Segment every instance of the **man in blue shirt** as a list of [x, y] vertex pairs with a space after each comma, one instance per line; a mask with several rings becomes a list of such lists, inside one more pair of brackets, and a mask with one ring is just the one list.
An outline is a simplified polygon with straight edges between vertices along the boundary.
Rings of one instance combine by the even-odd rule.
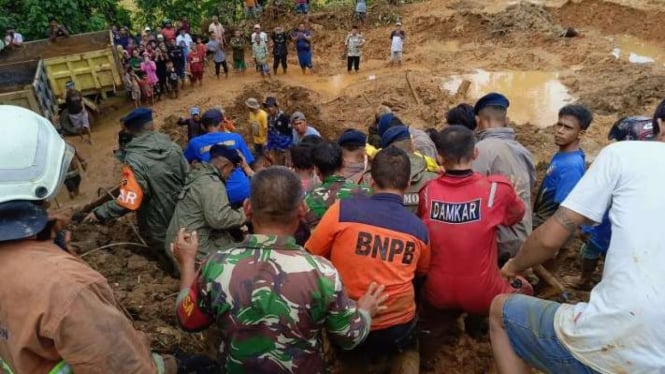
[[244, 169], [239, 166], [235, 168], [227, 180], [226, 183], [227, 194], [232, 207], [236, 208], [241, 206], [244, 200], [249, 197], [250, 191], [250, 181], [247, 175], [251, 175], [251, 170], [247, 165], [254, 163], [254, 158], [247, 145], [241, 135], [234, 133], [224, 132], [222, 129], [223, 115], [218, 109], [212, 109], [205, 112], [202, 117], [202, 124], [208, 133], [191, 139], [184, 152], [187, 161], [191, 163], [200, 162], [208, 162], [210, 159], [209, 151], [212, 146], [216, 144], [224, 145], [240, 152], [246, 161], [243, 165]]
[[593, 120], [593, 114], [585, 107], [578, 104], [570, 104], [560, 109], [558, 122], [555, 126], [555, 142], [559, 149], [552, 159], [536, 196], [533, 212], [533, 225], [534, 229], [551, 217], [570, 192], [582, 177], [586, 169], [585, 155], [579, 146], [579, 142]]

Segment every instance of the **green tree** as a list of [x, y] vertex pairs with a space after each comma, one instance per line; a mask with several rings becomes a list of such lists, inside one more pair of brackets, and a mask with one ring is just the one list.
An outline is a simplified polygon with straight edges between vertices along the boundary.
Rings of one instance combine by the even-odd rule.
[[135, 0], [139, 10], [135, 20], [143, 26], [161, 26], [164, 19], [179, 20], [183, 17], [187, 17], [192, 27], [192, 32], [199, 33], [202, 31], [200, 27], [204, 21], [208, 21], [212, 16], [216, 15], [220, 17], [220, 21], [225, 25], [234, 24], [242, 17], [242, 0]]
[[0, 0], [0, 9], [4, 10], [0, 14], [0, 27], [14, 26], [27, 40], [41, 39], [46, 38], [49, 18], [54, 17], [67, 27], [72, 33], [79, 33], [102, 30], [107, 28], [114, 23], [128, 24], [130, 20], [130, 13], [120, 5], [118, 0], [19, 0]]

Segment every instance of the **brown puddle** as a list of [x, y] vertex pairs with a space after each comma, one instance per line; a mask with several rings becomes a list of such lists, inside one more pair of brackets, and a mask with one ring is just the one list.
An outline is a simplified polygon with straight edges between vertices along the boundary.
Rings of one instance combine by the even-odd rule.
[[613, 42], [616, 47], [610, 52], [615, 58], [634, 63], [652, 63], [665, 64], [665, 51], [662, 47], [650, 42], [645, 41], [630, 35], [620, 35], [613, 38]]
[[466, 95], [467, 101], [471, 103], [488, 92], [498, 92], [507, 96], [510, 101], [508, 113], [511, 120], [517, 123], [530, 123], [539, 127], [546, 127], [556, 122], [559, 108], [575, 100], [569, 93], [567, 88], [559, 81], [559, 73], [555, 72], [529, 71], [514, 71], [492, 72], [477, 69], [473, 73], [453, 76], [443, 79], [441, 88], [455, 94], [463, 80], [469, 80], [471, 84]]

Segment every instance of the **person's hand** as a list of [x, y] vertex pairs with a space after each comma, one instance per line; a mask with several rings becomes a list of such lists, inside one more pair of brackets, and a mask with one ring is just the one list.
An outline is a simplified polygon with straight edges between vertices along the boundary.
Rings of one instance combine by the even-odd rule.
[[514, 261], [513, 259], [509, 259], [504, 265], [501, 269], [501, 276], [507, 280], [510, 281], [514, 279], [518, 276], [520, 272], [515, 269], [514, 266]]
[[199, 244], [198, 236], [196, 232], [187, 233], [183, 227], [178, 232], [176, 239], [171, 244], [170, 248], [179, 265], [182, 267], [189, 264], [194, 264], [198, 250]]
[[382, 285], [380, 286], [373, 282], [369, 286], [367, 292], [357, 301], [358, 308], [367, 311], [373, 318], [379, 311], [383, 311], [387, 308], [384, 304], [388, 297], [389, 296], [383, 293], [385, 286]]
[[83, 170], [83, 171], [87, 171], [87, 167], [88, 165], [86, 160], [81, 160], [80, 163]]
[[98, 218], [95, 214], [94, 211], [92, 212], [90, 212], [83, 220], [84, 223], [96, 223], [100, 222]]

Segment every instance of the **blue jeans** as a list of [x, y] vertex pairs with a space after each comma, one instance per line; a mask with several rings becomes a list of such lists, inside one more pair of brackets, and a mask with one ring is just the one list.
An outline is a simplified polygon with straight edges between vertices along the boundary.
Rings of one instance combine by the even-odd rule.
[[555, 314], [560, 304], [555, 302], [522, 295], [514, 295], [507, 299], [503, 307], [503, 319], [506, 332], [509, 338], [512, 349], [519, 357], [533, 367], [546, 373], [561, 374], [567, 373], [576, 374], [582, 373], [593, 374], [597, 372], [581, 363], [561, 344], [556, 335], [554, 327], [554, 320]]

